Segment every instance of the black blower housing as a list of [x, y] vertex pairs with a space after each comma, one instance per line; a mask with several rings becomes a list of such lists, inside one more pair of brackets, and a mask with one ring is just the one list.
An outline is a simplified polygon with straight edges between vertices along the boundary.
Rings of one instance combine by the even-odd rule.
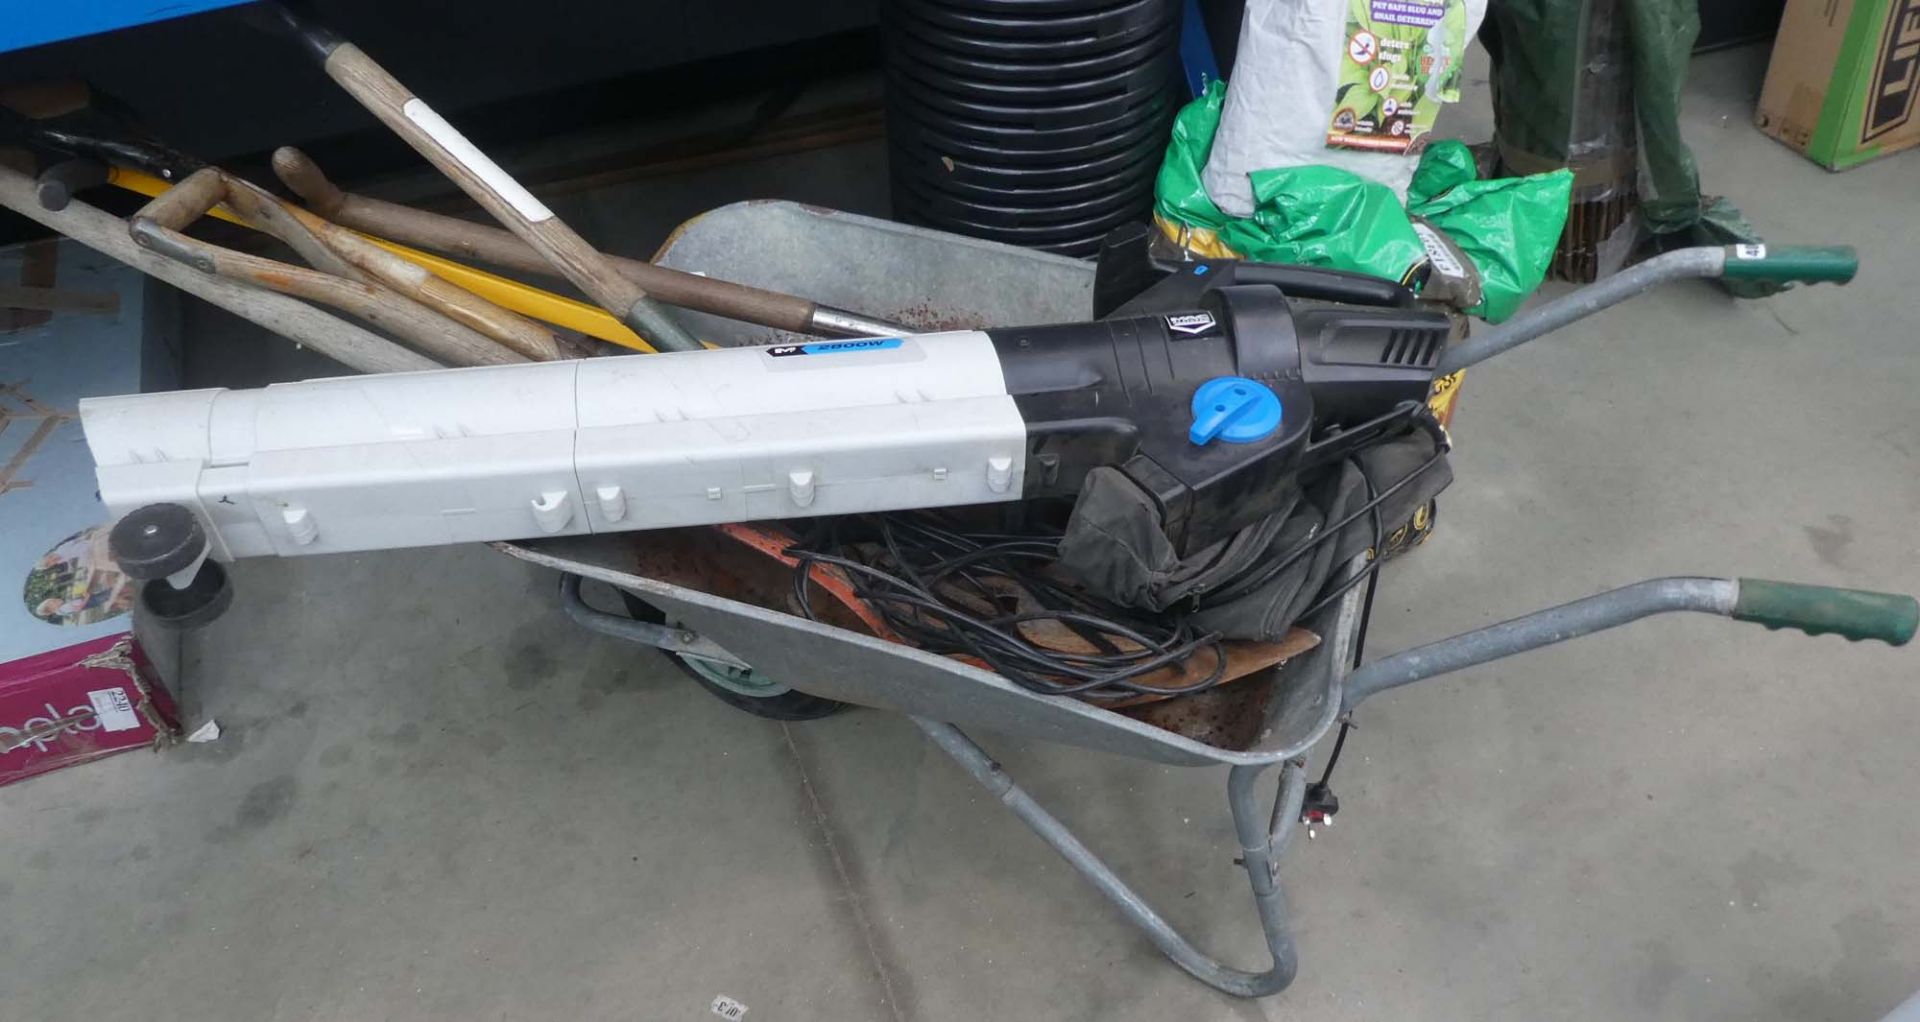
[[[1408, 428], [1423, 410], [1451, 325], [1444, 313], [1420, 310], [1398, 285], [1363, 277], [1384, 303], [1368, 305], [1297, 298], [1277, 284], [1235, 282], [1270, 270], [1312, 276], [1324, 271], [1245, 264], [1198, 264], [1200, 271], [1170, 278], [1146, 294], [1192, 302], [1179, 310], [1123, 316], [1091, 323], [990, 330], [1011, 393], [1028, 425], [1026, 498], [1073, 496], [1093, 468], [1114, 464], [1158, 502], [1167, 534], [1183, 555], [1191, 554], [1266, 516], [1303, 471], [1336, 461], [1367, 445]], [[1206, 381], [1223, 376], [1242, 376], [1266, 384], [1283, 403], [1282, 423], [1271, 435], [1254, 443], [1191, 442], [1193, 393]]]

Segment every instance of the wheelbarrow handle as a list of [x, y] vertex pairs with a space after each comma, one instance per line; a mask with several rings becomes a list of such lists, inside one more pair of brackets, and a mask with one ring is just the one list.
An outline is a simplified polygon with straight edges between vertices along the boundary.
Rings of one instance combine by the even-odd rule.
[[1346, 678], [1343, 701], [1347, 710], [1380, 692], [1612, 628], [1656, 614], [1681, 611], [1709, 613], [1777, 628], [1795, 628], [1813, 635], [1835, 633], [1854, 641], [1873, 638], [1898, 647], [1911, 640], [1920, 621], [1920, 605], [1913, 597], [1789, 583], [1674, 576], [1640, 582], [1445, 639], [1364, 664]]
[[1529, 311], [1446, 351], [1436, 373], [1442, 377], [1486, 360], [1667, 283], [1685, 279], [1725, 279], [1787, 283], [1850, 283], [1858, 269], [1858, 256], [1852, 247], [1737, 245], [1686, 248], [1663, 254]]
[[1728, 247], [1722, 275], [1724, 279], [1780, 283], [1832, 283], [1844, 285], [1852, 281], [1859, 269], [1858, 252], [1851, 246], [1792, 246], [1736, 245]]
[[1913, 596], [1754, 579], [1740, 579], [1738, 597], [1731, 613], [1733, 619], [1761, 624], [1770, 629], [1793, 628], [1811, 635], [1838, 634], [1850, 641], [1877, 640], [1899, 647], [1911, 640], [1920, 624], [1920, 604]]

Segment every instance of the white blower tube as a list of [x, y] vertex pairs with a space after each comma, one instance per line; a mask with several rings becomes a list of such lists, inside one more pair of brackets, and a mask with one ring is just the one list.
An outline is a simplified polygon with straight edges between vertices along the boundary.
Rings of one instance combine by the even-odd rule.
[[1025, 428], [986, 333], [956, 333], [323, 379], [238, 391], [219, 389], [88, 399], [79, 408], [104, 502], [115, 518], [149, 503], [180, 503], [200, 516], [215, 559], [395, 548], [1018, 500], [1023, 489]]

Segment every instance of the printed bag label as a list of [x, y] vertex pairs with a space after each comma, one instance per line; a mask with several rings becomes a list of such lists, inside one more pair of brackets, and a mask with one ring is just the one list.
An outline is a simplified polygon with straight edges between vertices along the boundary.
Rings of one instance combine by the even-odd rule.
[[1341, 68], [1327, 140], [1328, 147], [1400, 153], [1416, 152], [1434, 124], [1442, 104], [1458, 101], [1468, 39], [1465, 0], [1351, 0]]

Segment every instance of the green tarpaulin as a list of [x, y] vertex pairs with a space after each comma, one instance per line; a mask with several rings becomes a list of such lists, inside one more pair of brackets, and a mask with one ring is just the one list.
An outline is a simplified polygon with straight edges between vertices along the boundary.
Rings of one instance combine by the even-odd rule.
[[1249, 175], [1257, 205], [1251, 217], [1234, 218], [1217, 209], [1201, 182], [1226, 91], [1218, 81], [1179, 113], [1156, 186], [1156, 212], [1165, 227], [1185, 235], [1190, 246], [1217, 256], [1231, 254], [1251, 260], [1320, 266], [1406, 281], [1428, 256], [1409, 218], [1417, 215], [1455, 241], [1481, 274], [1484, 302], [1470, 311], [1496, 323], [1512, 315], [1541, 283], [1565, 223], [1572, 180], [1568, 170], [1519, 178], [1478, 180], [1471, 152], [1460, 142], [1435, 142], [1423, 155], [1404, 207], [1387, 186], [1334, 167], [1308, 166], [1257, 171]]

